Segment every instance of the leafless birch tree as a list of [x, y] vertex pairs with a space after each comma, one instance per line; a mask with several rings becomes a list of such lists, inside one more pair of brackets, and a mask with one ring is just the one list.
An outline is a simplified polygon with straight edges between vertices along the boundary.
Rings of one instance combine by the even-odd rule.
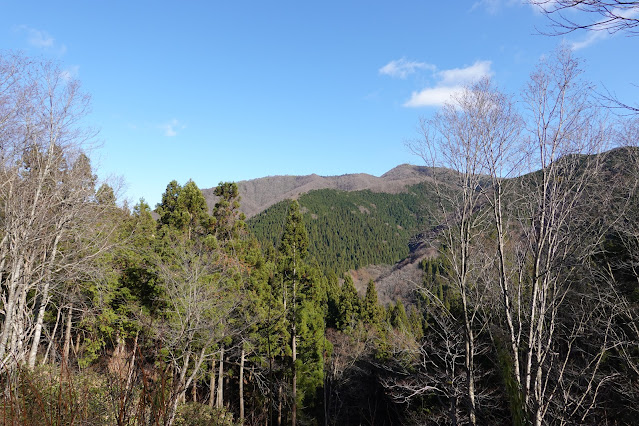
[[0, 196], [2, 235], [0, 242], [0, 270], [2, 314], [0, 329], [0, 365], [5, 368], [24, 362], [30, 367], [34, 366], [42, 332], [44, 315], [54, 287], [73, 280], [80, 274], [83, 265], [108, 245], [98, 235], [109, 230], [103, 229], [92, 235], [95, 219], [100, 216], [95, 199], [95, 179], [88, 158], [83, 152], [96, 133], [82, 124], [89, 107], [89, 97], [83, 93], [77, 81], [69, 79], [55, 63], [31, 61], [22, 56], [3, 52], [0, 56], [0, 170], [1, 177]]
[[[478, 336], [486, 326], [486, 312], [483, 308], [484, 298], [487, 294], [484, 287], [485, 282], [479, 279], [485, 266], [485, 258], [481, 253], [481, 240], [488, 224], [487, 211], [484, 207], [491, 182], [488, 178], [485, 159], [487, 146], [494, 147], [497, 139], [508, 139], [517, 129], [518, 118], [510, 109], [505, 111], [504, 101], [492, 87], [490, 80], [484, 79], [469, 87], [430, 120], [422, 120], [421, 127], [422, 138], [409, 146], [432, 168], [435, 179], [435, 186], [439, 199], [439, 216], [443, 218], [441, 236], [450, 269], [448, 278], [460, 297], [460, 321], [463, 325], [465, 383], [466, 389], [465, 405], [467, 406], [469, 423], [477, 423], [476, 356], [478, 349]], [[450, 324], [443, 328], [450, 332]]]
[[[447, 271], [460, 299], [464, 347], [469, 424], [476, 422], [477, 381], [475, 359], [477, 348], [486, 342], [486, 329], [497, 353], [508, 353], [507, 374], [515, 385], [506, 391], [514, 421], [539, 425], [549, 422], [585, 422], [596, 409], [602, 390], [619, 375], [603, 367], [605, 354], [612, 350], [619, 351], [634, 338], [622, 337], [616, 323], [629, 323], [629, 308], [619, 301], [611, 279], [592, 266], [601, 251], [604, 238], [621, 218], [630, 203], [625, 189], [611, 186], [604, 168], [613, 133], [604, 113], [592, 97], [592, 87], [582, 80], [580, 65], [569, 50], [562, 47], [541, 62], [524, 93], [521, 113], [515, 107], [515, 103], [483, 80], [468, 88], [452, 105], [445, 106], [432, 120], [422, 122], [422, 140], [411, 147], [433, 167], [444, 222], [440, 234], [449, 266]], [[434, 374], [424, 376], [422, 384], [404, 382], [405, 390], [414, 394], [430, 389], [442, 391]], [[434, 365], [434, 360], [457, 352], [434, 347], [432, 342], [424, 346], [423, 359]], [[455, 343], [455, 330], [441, 313], [436, 321], [446, 341]], [[630, 177], [620, 185], [633, 185]], [[602, 218], [602, 208], [610, 214]], [[430, 300], [438, 300], [431, 291]]]

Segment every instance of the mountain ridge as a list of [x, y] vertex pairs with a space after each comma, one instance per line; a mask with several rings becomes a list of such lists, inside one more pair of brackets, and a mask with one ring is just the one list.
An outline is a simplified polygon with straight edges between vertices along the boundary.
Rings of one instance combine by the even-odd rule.
[[[281, 201], [288, 199], [296, 199], [301, 195], [317, 189], [332, 189], [344, 191], [352, 191], [369, 190], [373, 192], [388, 193], [392, 194], [406, 192], [406, 187], [434, 179], [433, 178], [431, 169], [424, 166], [418, 166], [405, 163], [395, 167], [378, 177], [364, 173], [356, 173], [333, 176], [321, 176], [316, 174], [304, 175], [280, 175], [270, 176], [237, 182], [241, 199], [241, 211], [249, 218], [254, 216]], [[217, 198], [214, 194], [214, 188], [201, 189], [210, 209], [215, 205]]]

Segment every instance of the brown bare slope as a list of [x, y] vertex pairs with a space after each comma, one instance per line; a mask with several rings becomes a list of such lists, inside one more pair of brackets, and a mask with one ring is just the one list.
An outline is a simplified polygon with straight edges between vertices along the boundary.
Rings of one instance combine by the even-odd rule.
[[[389, 171], [380, 177], [367, 174], [347, 174], [339, 176], [320, 176], [316, 174], [301, 176], [273, 176], [238, 182], [239, 191], [242, 198], [241, 209], [248, 217], [252, 217], [274, 204], [286, 199], [295, 199], [300, 195], [316, 189], [334, 189], [347, 191], [370, 190], [374, 192], [391, 193], [398, 193], [404, 191], [406, 186], [416, 184], [431, 179], [431, 172], [429, 168], [425, 167], [403, 164]], [[210, 209], [215, 203], [217, 198], [214, 194], [214, 188], [202, 190]]]
[[371, 265], [349, 272], [361, 297], [365, 295], [367, 285], [370, 280], [374, 280], [378, 296], [379, 302], [386, 305], [400, 299], [406, 303], [412, 301], [416, 295], [415, 291], [421, 286], [423, 273], [420, 266], [421, 261], [427, 258], [433, 258], [437, 256], [436, 242], [421, 240], [412, 247], [410, 255], [393, 265]]

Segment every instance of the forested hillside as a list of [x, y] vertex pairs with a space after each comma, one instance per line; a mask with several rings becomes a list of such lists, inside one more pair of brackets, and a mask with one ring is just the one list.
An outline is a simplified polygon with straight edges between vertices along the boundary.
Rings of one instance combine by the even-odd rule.
[[[328, 189], [312, 191], [299, 197], [298, 201], [302, 209], [310, 239], [309, 255], [314, 258], [325, 272], [331, 271], [338, 274], [372, 264], [394, 264], [409, 254], [409, 244], [419, 231], [433, 227], [437, 222], [436, 196], [432, 184], [425, 183], [409, 187], [405, 192], [394, 194], [360, 191], [348, 192]], [[252, 232], [263, 245], [276, 245], [281, 235], [288, 202], [280, 202], [247, 221]]]

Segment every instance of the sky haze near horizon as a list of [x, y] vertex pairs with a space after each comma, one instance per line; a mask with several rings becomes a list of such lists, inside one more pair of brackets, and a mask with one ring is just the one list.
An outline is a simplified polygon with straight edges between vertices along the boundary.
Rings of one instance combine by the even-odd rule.
[[540, 36], [539, 31], [548, 30], [549, 21], [532, 6], [516, 0], [494, 0], [447, 2], [407, 1], [392, 2], [372, 1], [272, 2], [242, 1], [228, 2], [206, 1], [115, 1], [13, 2], [0, 0], [0, 47], [60, 61], [67, 74], [78, 78], [92, 98], [93, 111], [87, 121], [100, 130], [101, 147], [90, 154], [101, 178], [122, 175], [128, 187], [122, 196], [134, 204], [142, 197], [154, 207], [169, 182], [193, 179], [200, 188], [210, 188], [222, 181], [238, 181], [274, 175], [369, 173], [378, 176], [402, 163], [422, 164], [404, 146], [404, 141], [417, 137], [418, 118], [431, 116], [455, 91], [483, 76], [491, 76], [498, 87], [514, 96], [520, 93], [540, 58], [566, 42], [584, 62], [585, 78], [632, 104], [639, 96], [637, 72], [639, 39], [617, 34], [577, 32], [559, 37]]

